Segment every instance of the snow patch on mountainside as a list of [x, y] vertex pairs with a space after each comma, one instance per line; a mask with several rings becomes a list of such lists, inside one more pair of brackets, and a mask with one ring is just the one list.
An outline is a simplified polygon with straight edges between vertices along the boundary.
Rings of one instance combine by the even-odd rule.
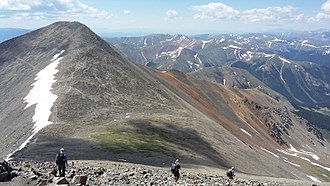
[[263, 53], [263, 55], [267, 58], [274, 58], [275, 56], [275, 54], [269, 54]]
[[248, 51], [240, 57], [244, 58], [246, 61], [250, 61], [253, 57], [253, 52], [249, 51]]
[[313, 181], [317, 183], [323, 183], [317, 178], [309, 175], [305, 175]]
[[240, 130], [251, 137], [253, 136], [245, 130], [241, 128], [240, 129]]
[[221, 47], [224, 49], [230, 49], [228, 48], [233, 49], [238, 49], [239, 50], [244, 49], [240, 47], [235, 45], [230, 45], [226, 47]]
[[262, 147], [261, 146], [261, 150], [262, 150], [272, 155], [277, 158], [279, 158], [279, 156], [272, 152]]
[[285, 59], [281, 57], [278, 58], [282, 61], [290, 64], [291, 62], [286, 59]]
[[181, 51], [185, 48], [181, 47], [179, 47], [177, 50], [164, 52], [161, 53], [159, 57], [158, 53], [156, 56], [156, 59], [163, 56], [168, 56], [173, 59], [179, 57], [181, 55]]
[[292, 165], [298, 167], [302, 167], [300, 165], [293, 163], [285, 159], [284, 160], [284, 161]]
[[203, 45], [202, 44], [202, 48], [203, 50], [206, 44], [211, 42], [213, 40], [208, 40], [210, 41], [202, 41]]
[[311, 152], [306, 151], [302, 149], [298, 150], [295, 148], [290, 144], [290, 148], [285, 151], [283, 150], [277, 150], [285, 154], [298, 157], [300, 155], [304, 155], [311, 156], [313, 159], [318, 160], [320, 159], [317, 155]]
[[302, 159], [309, 162], [311, 164], [319, 167], [330, 172], [330, 167], [326, 167], [314, 162], [313, 163], [310, 159], [303, 157], [299, 157]]
[[222, 37], [221, 39], [216, 41], [217, 44], [219, 44], [225, 41], [224, 37], [223, 39]]
[[27, 104], [24, 109], [26, 109], [35, 104], [35, 113], [32, 119], [34, 123], [33, 130], [33, 134], [23, 143], [19, 147], [19, 148], [12, 153], [8, 155], [6, 159], [10, 159], [10, 156], [16, 152], [24, 148], [28, 144], [35, 134], [39, 132], [40, 130], [48, 125], [52, 124], [52, 122], [48, 120], [51, 114], [51, 110], [50, 110], [57, 98], [57, 95], [55, 95], [51, 92], [52, 86], [55, 81], [55, 75], [58, 71], [57, 67], [60, 61], [64, 58], [59, 56], [65, 51], [63, 50], [59, 53], [55, 54], [51, 60], [51, 63], [43, 69], [38, 73], [36, 74], [35, 83], [33, 83], [33, 87], [28, 94], [24, 99]]
[[330, 46], [322, 46], [324, 47], [321, 47], [325, 49], [322, 54], [323, 55], [329, 55], [330, 53]]

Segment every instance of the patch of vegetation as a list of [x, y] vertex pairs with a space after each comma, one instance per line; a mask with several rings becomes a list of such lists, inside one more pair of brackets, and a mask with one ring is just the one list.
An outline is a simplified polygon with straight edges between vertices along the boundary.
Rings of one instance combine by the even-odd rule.
[[220, 154], [204, 139], [194, 129], [183, 127], [176, 123], [169, 123], [158, 120], [144, 119], [137, 119], [133, 120], [129, 120], [124, 123], [110, 126], [110, 127], [101, 133], [91, 136], [100, 144], [102, 148], [113, 153], [125, 153], [140, 154], [148, 156], [154, 156], [163, 155], [171, 157], [183, 157], [197, 159], [204, 157], [224, 165], [226, 164]]
[[329, 126], [330, 120], [330, 116], [309, 110], [304, 109], [300, 107], [299, 110], [300, 111], [294, 112], [298, 115], [303, 118], [304, 118], [317, 127], [323, 129], [330, 131], [330, 124]]
[[329, 143], [330, 141], [330, 130], [323, 129], [319, 129], [322, 134], [323, 138], [325, 138]]
[[115, 130], [104, 134], [95, 135], [94, 138], [100, 142], [102, 147], [107, 150], [116, 153], [128, 153], [132, 152], [136, 153], [138, 152], [143, 153], [154, 152], [158, 152], [170, 155], [172, 156], [176, 154], [175, 149], [174, 151], [170, 144], [162, 140], [155, 134], [140, 133], [140, 132], [129, 130]]

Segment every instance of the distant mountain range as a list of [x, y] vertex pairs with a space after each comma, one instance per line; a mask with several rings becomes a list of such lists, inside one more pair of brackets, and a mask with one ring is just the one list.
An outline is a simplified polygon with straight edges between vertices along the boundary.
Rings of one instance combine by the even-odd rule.
[[[305, 87], [311, 89], [308, 95], [320, 103], [315, 85], [326, 90], [326, 77], [314, 79], [318, 72], [323, 72], [323, 68], [316, 72], [313, 65], [293, 61], [280, 56], [259, 51], [240, 49], [245, 45], [234, 41], [240, 36], [227, 35], [223, 38], [192, 39], [185, 36], [153, 35], [146, 38], [125, 38], [110, 40], [132, 57], [136, 57], [136, 64], [113, 45], [106, 42], [83, 24], [76, 22], [57, 22], [50, 25], [6, 41], [0, 44], [0, 156], [21, 160], [52, 161], [59, 148], [64, 147], [71, 160], [106, 160], [121, 161], [158, 166], [167, 166], [177, 158], [186, 165], [199, 165], [224, 168], [235, 166], [238, 171], [249, 174], [308, 180], [312, 178], [325, 182], [330, 180], [329, 172], [330, 158], [329, 143], [318, 129], [309, 122], [294, 113], [295, 109], [285, 98], [268, 84], [275, 82], [280, 88], [285, 87], [297, 100], [304, 101], [303, 97], [297, 97], [295, 90], [291, 86], [289, 76], [294, 73]], [[259, 72], [264, 68], [265, 79], [260, 79]], [[276, 70], [270, 75], [265, 72]], [[299, 73], [292, 69], [299, 68]], [[308, 71], [313, 66], [313, 72]], [[275, 42], [273, 38], [268, 41]]]
[[22, 35], [29, 32], [31, 30], [16, 28], [0, 28], [0, 43], [6, 40]]
[[[163, 61], [174, 64], [182, 62], [180, 66], [183, 72], [190, 72], [210, 66], [227, 65], [234, 61], [247, 59], [254, 54], [261, 53], [278, 55], [289, 60], [300, 61], [308, 61], [324, 65], [329, 66], [328, 60], [330, 55], [330, 32], [309, 32], [305, 33], [289, 33], [281, 35], [269, 34], [251, 34], [237, 35], [233, 34], [217, 35], [199, 35], [190, 37], [182, 35], [170, 35], [166, 34], [152, 35], [141, 37], [133, 37], [111, 38], [106, 40], [114, 44], [125, 52], [139, 64], [148, 64], [146, 63], [158, 64]], [[186, 60], [185, 64], [181, 58], [188, 55], [193, 64], [192, 68]], [[199, 57], [206, 58], [198, 68]], [[155, 66], [160, 69], [165, 69], [163, 62], [162, 67]], [[128, 51], [132, 52], [137, 49], [137, 52], [132, 53], [128, 53]], [[177, 54], [181, 54], [183, 49], [182, 56]], [[196, 59], [193, 57], [197, 54]]]
[[[263, 33], [237, 35], [233, 34], [215, 35], [210, 35], [206, 34], [193, 36], [160, 34], [141, 37], [108, 38], [107, 41], [117, 47], [133, 61], [137, 63], [161, 70], [175, 69], [183, 72], [198, 78], [215, 82], [228, 86], [247, 89], [248, 88], [255, 88], [259, 86], [266, 86], [283, 95], [293, 104], [299, 109], [305, 109], [302, 107], [310, 107], [317, 108], [330, 106], [330, 32], [325, 30], [310, 32], [288, 33], [275, 34]], [[330, 127], [318, 122], [324, 128], [330, 129]]]

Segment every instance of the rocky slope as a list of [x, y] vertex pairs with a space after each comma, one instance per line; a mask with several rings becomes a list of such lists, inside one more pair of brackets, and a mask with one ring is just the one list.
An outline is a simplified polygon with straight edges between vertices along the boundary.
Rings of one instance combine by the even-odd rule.
[[301, 186], [306, 185], [310, 186], [314, 182], [292, 180], [288, 179], [282, 179], [267, 177], [262, 178], [257, 176], [248, 176], [240, 173], [236, 173], [236, 177], [232, 180], [227, 177], [224, 170], [218, 169], [211, 169], [203, 167], [194, 168], [184, 167], [181, 170], [181, 175], [179, 180], [176, 184], [168, 167], [155, 167], [117, 162], [99, 161], [76, 161], [70, 162], [69, 170], [67, 172], [65, 179], [57, 178], [54, 169], [56, 169], [54, 163], [44, 162], [39, 162], [25, 161], [23, 162], [11, 162], [11, 165], [15, 168], [14, 172], [18, 173], [18, 176], [7, 182], [2, 182], [2, 185], [20, 186], [27, 185], [57, 185], [61, 183], [64, 185], [78, 185], [82, 183], [88, 185], [213, 185], [217, 186], [224, 185], [249, 186], [280, 186], [293, 185]]
[[[17, 160], [52, 161], [60, 147], [65, 147], [72, 160], [107, 160], [120, 161], [124, 159], [129, 162], [157, 166], [164, 166], [177, 158], [190, 164], [224, 168], [235, 166], [238, 171], [251, 174], [308, 180], [314, 178], [321, 182], [329, 181], [329, 144], [309, 122], [293, 114], [294, 108], [284, 99], [265, 87], [241, 90], [193, 78], [178, 71], [159, 71], [135, 64], [114, 47], [103, 40], [84, 25], [76, 22], [58, 22], [0, 44], [0, 94], [0, 109], [1, 157], [14, 152], [11, 157]], [[45, 88], [50, 97], [39, 92]]]

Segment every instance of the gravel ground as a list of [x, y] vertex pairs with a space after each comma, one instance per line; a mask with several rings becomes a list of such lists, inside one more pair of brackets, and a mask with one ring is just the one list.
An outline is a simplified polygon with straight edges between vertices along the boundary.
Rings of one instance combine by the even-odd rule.
[[[312, 182], [297, 180], [278, 178], [255, 176], [238, 173], [234, 180], [228, 179], [225, 175], [225, 171], [226, 170], [206, 167], [194, 167], [182, 164], [181, 176], [178, 182], [176, 184], [168, 167], [156, 167], [137, 164], [132, 164], [123, 162], [101, 161], [70, 161], [65, 179], [69, 182], [70, 185], [80, 185], [79, 182], [81, 176], [86, 176], [87, 180], [87, 185], [97, 185], [101, 186], [112, 185], [167, 185], [181, 185], [185, 186], [202, 185], [230, 185], [241, 186], [245, 185], [250, 186], [278, 186], [283, 185], [302, 186], [307, 185], [312, 186]], [[32, 185], [37, 185], [43, 182], [47, 185], [57, 185], [58, 180], [59, 179], [50, 173], [57, 167], [51, 162], [16, 161], [9, 163], [14, 167], [20, 175], [9, 182], [4, 182], [0, 184], [5, 186]], [[330, 184], [323, 183], [318, 185], [330, 185]]]

